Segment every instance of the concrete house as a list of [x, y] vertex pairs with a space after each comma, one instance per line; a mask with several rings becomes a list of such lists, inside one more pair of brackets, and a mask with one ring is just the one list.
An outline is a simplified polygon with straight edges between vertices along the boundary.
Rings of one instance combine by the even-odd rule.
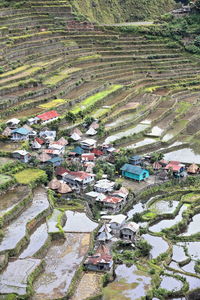
[[104, 197], [101, 201], [102, 204], [105, 209], [110, 212], [115, 213], [121, 210], [122, 206], [123, 206], [124, 202], [123, 198], [117, 197], [110, 195], [111, 196], [107, 195], [109, 196]]
[[20, 120], [16, 118], [13, 118], [9, 120], [6, 122], [6, 124], [10, 129], [16, 129], [18, 126], [20, 122]]
[[133, 156], [129, 158], [129, 163], [133, 165], [140, 165], [141, 163], [141, 156], [137, 155]]
[[84, 263], [84, 265], [88, 270], [93, 271], [99, 271], [104, 272], [108, 271], [112, 268], [113, 264], [112, 256], [111, 255], [109, 249], [106, 245], [100, 244], [100, 245], [92, 256], [88, 256]]
[[125, 224], [120, 228], [120, 238], [126, 240], [134, 242], [135, 238], [139, 231], [139, 225], [134, 222], [130, 222]]
[[141, 181], [149, 177], [149, 171], [142, 168], [138, 166], [134, 166], [130, 164], [124, 164], [124, 165], [121, 169], [122, 173], [122, 176], [128, 178], [133, 179], [140, 182]]
[[90, 173], [87, 173], [83, 171], [76, 171], [78, 172], [72, 171], [67, 171], [67, 173], [63, 174], [63, 180], [68, 184], [76, 188], [84, 189], [85, 188], [89, 185], [93, 183], [94, 181], [95, 175]]
[[13, 158], [17, 159], [24, 163], [28, 163], [31, 158], [31, 157], [30, 153], [25, 150], [17, 150], [13, 152], [12, 153]]
[[55, 110], [51, 110], [53, 111], [46, 112], [42, 114], [38, 115], [37, 116], [37, 117], [42, 124], [46, 124], [56, 120], [57, 118], [58, 120], [59, 115]]
[[85, 150], [86, 151], [90, 151], [94, 149], [95, 147], [96, 149], [96, 140], [92, 139], [86, 139], [80, 142], [80, 144], [81, 148]]
[[20, 128], [19, 128], [12, 130], [12, 134], [11, 139], [13, 141], [25, 141], [29, 140], [29, 137], [30, 131], [22, 127]]
[[95, 185], [94, 186], [94, 190], [100, 193], [105, 193], [113, 191], [115, 183], [116, 182], [113, 182], [107, 179], [104, 179], [97, 181]]

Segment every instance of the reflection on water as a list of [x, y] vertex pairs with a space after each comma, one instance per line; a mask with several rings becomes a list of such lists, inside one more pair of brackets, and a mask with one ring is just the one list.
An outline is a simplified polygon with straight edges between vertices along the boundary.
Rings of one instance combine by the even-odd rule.
[[164, 200], [158, 200], [160, 201], [156, 201], [149, 206], [150, 211], [151, 210], [153, 210], [158, 214], [169, 213], [173, 213], [176, 208], [177, 207], [179, 203], [178, 201]]
[[66, 215], [67, 219], [65, 226], [63, 228], [65, 232], [92, 232], [98, 225], [98, 224], [92, 221], [87, 217], [85, 213], [82, 213], [70, 211], [66, 211]]
[[150, 287], [151, 281], [151, 277], [144, 272], [138, 270], [136, 266], [132, 265], [131, 267], [127, 267], [126, 265], [119, 265], [116, 269], [116, 278], [114, 282], [110, 283], [107, 287], [103, 289], [103, 300], [113, 300], [126, 299], [131, 300], [140, 299], [140, 297], [145, 296], [147, 291]]
[[152, 245], [152, 248], [150, 252], [152, 258], [156, 258], [157, 257], [162, 253], [166, 252], [169, 246], [168, 245], [168, 244], [163, 238], [150, 235], [151, 234], [145, 234], [141, 236], [151, 245]]
[[106, 144], [112, 143], [114, 141], [123, 137], [126, 137], [130, 135], [136, 134], [143, 131], [149, 127], [149, 125], [142, 124], [138, 124], [136, 127], [125, 130], [121, 132], [116, 133], [115, 135], [110, 136], [106, 138], [105, 143]]
[[73, 234], [67, 233], [65, 241], [61, 241], [55, 242], [48, 251], [45, 257], [45, 269], [43, 273], [38, 277], [34, 284], [35, 295], [33, 299], [41, 300], [52, 299], [57, 299], [65, 296], [72, 279], [76, 271], [88, 250], [90, 238], [90, 234]]
[[179, 280], [170, 276], [162, 276], [161, 279], [162, 277], [161, 285], [160, 283], [160, 288], [163, 288], [167, 290], [168, 291], [176, 291], [181, 290], [181, 289], [183, 285], [183, 283]]
[[181, 149], [167, 153], [164, 155], [164, 159], [169, 161], [172, 160], [177, 161], [181, 161], [183, 163], [193, 163], [200, 164], [200, 156], [199, 154], [195, 154], [193, 150], [190, 148], [183, 148], [185, 149]]
[[199, 232], [200, 232], [200, 226], [199, 228], [200, 220], [200, 214], [196, 214], [198, 215], [193, 216], [192, 220], [189, 224], [186, 232], [180, 235], [183, 236], [187, 236], [195, 234]]
[[153, 232], [159, 232], [164, 229], [167, 228], [171, 227], [181, 221], [182, 217], [182, 213], [187, 209], [187, 206], [185, 205], [183, 205], [180, 210], [177, 216], [173, 219], [171, 219], [163, 220], [154, 225], [149, 227], [149, 230]]

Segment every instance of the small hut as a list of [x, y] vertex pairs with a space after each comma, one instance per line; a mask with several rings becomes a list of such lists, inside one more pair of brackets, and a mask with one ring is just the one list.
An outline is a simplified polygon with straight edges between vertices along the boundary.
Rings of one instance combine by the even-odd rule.
[[38, 156], [38, 160], [43, 163], [45, 163], [51, 159], [51, 158], [52, 157], [47, 154], [43, 152], [43, 153]]
[[58, 189], [58, 193], [63, 194], [67, 194], [71, 192], [72, 192], [72, 190], [69, 185], [68, 185], [65, 183], [60, 183], [60, 185]]
[[199, 171], [199, 166], [193, 163], [194, 164], [192, 164], [187, 168], [187, 172], [190, 174], [197, 174]]
[[59, 189], [61, 185], [60, 181], [59, 181], [55, 178], [53, 179], [49, 182], [48, 187], [53, 190], [58, 190]]

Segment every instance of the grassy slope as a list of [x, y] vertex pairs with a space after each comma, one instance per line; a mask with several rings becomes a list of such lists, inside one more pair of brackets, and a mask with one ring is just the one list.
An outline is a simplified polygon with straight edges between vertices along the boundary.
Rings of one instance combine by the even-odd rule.
[[174, 5], [174, 1], [172, 0], [122, 0], [124, 1], [118, 0], [71, 0], [70, 3], [72, 6], [78, 13], [88, 17], [92, 21], [97, 21], [101, 23], [109, 23], [129, 21], [145, 20], [149, 19], [153, 19], [159, 15], [167, 12], [173, 9]]

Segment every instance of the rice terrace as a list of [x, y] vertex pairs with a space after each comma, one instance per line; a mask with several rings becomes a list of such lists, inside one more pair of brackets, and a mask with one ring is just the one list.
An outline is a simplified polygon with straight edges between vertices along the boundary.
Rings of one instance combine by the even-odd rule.
[[0, 0], [0, 258], [0, 300], [55, 300], [59, 299], [80, 300], [200, 300], [200, 294], [200, 0], [112, 0]]

